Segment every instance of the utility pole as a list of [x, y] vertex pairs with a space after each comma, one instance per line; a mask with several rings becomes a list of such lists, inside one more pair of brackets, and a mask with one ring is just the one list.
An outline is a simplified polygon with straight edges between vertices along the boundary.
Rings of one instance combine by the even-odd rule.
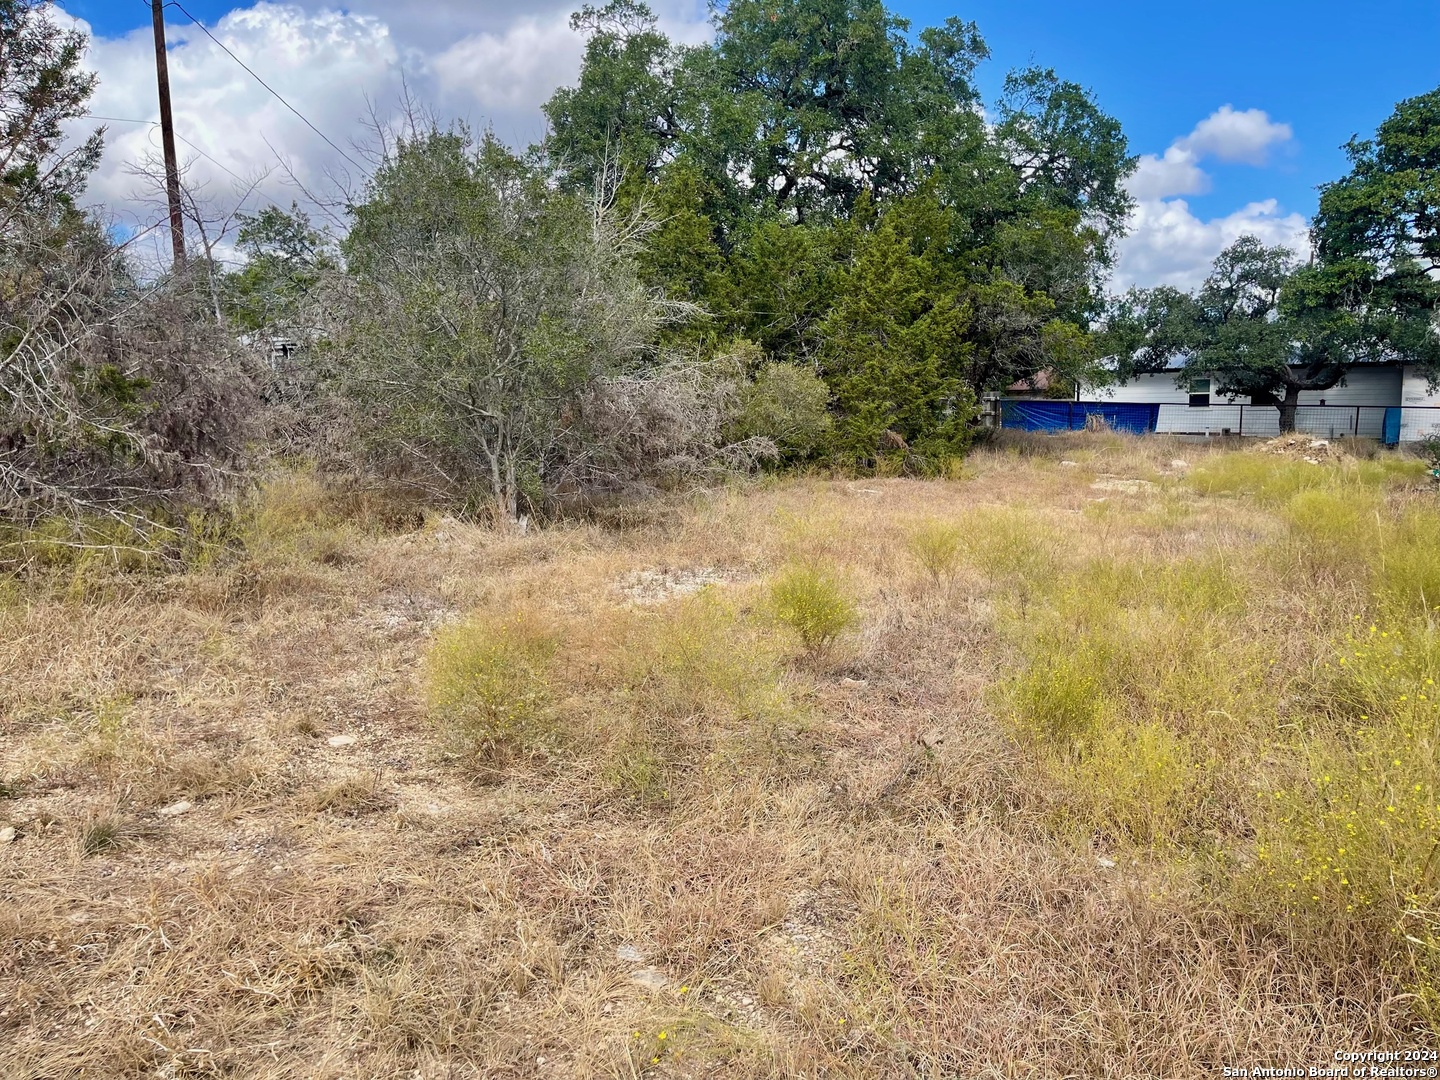
[[155, 44], [157, 76], [166, 182], [175, 270], [180, 271], [186, 264], [184, 227], [169, 81], [163, 9], [163, 0], [151, 0]]

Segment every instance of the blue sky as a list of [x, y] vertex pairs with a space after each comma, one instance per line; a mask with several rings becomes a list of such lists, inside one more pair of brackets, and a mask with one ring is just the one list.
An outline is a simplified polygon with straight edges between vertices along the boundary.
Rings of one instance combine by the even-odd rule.
[[[1317, 184], [1339, 177], [1347, 167], [1341, 146], [1352, 134], [1368, 135], [1400, 99], [1440, 87], [1440, 0], [1397, 0], [1381, 5], [1220, 0], [1180, 5], [977, 0], [958, 9], [928, 0], [892, 0], [891, 6], [917, 29], [955, 14], [978, 23], [994, 55], [979, 76], [986, 98], [994, 100], [1007, 69], [1036, 63], [1091, 88], [1104, 108], [1120, 118], [1135, 153], [1149, 155], [1134, 189], [1141, 198], [1116, 284], [1195, 283], [1214, 253], [1242, 230], [1303, 249], [1304, 219], [1315, 210]], [[539, 133], [538, 105], [558, 82], [572, 78], [580, 48], [566, 29], [567, 0], [351, 0], [344, 15], [325, 0], [293, 0], [293, 6], [237, 4], [232, 0], [182, 0], [187, 7], [339, 142], [353, 136], [367, 97], [383, 102], [396, 91], [400, 71], [444, 112], [493, 122], [499, 135], [524, 142]], [[170, 7], [180, 130], [233, 171], [260, 168], [276, 146], [302, 175], [321, 176], [329, 151], [259, 91]], [[148, 0], [69, 0], [64, 9], [89, 23], [99, 40], [92, 54], [104, 84], [95, 106], [111, 115], [153, 115], [153, 61], [147, 57]], [[702, 0], [650, 0], [673, 34], [693, 41], [704, 36]], [[114, 159], [144, 150], [139, 132], [116, 132]], [[117, 177], [103, 192], [112, 200], [122, 188]]]
[[[1005, 69], [1035, 62], [1093, 89], [1104, 107], [1121, 120], [1135, 151], [1159, 152], [1220, 105], [1261, 109], [1294, 128], [1294, 145], [1263, 172], [1244, 165], [1213, 165], [1214, 189], [1190, 200], [1198, 211], [1219, 213], [1243, 200], [1273, 196], [1307, 216], [1315, 210], [1315, 185], [1341, 176], [1347, 166], [1341, 146], [1354, 134], [1369, 135], [1399, 100], [1440, 87], [1440, 3], [1435, 0], [1389, 0], [1382, 4], [1213, 0], [1180, 4], [1109, 2], [1102, 5], [1040, 0], [1027, 3], [983, 0], [965, 5], [962, 16], [977, 21], [994, 57], [982, 80], [992, 95]], [[912, 2], [897, 7], [919, 26], [956, 12], [952, 5]]]

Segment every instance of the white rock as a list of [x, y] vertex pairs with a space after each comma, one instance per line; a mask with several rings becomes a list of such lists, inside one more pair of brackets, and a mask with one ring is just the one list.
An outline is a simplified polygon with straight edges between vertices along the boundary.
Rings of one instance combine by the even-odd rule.
[[327, 745], [333, 748], [341, 748], [353, 745], [358, 741], [356, 736], [343, 734], [330, 737], [327, 740]]
[[1107, 869], [1111, 869], [1115, 868], [1117, 864], [1114, 860], [1104, 857], [1099, 857], [1097, 860], [1098, 865], [1102, 868]]
[[659, 971], [653, 968], [640, 968], [630, 974], [631, 982], [651, 990], [658, 991], [666, 990], [672, 986], [672, 980]]
[[627, 962], [634, 963], [640, 963], [645, 960], [645, 956], [643, 952], [633, 945], [629, 944], [623, 944], [617, 947], [616, 952], [617, 959]]
[[161, 817], [176, 817], [184, 814], [195, 808], [192, 802], [186, 800], [182, 800], [162, 808], [158, 812]]
[[1185, 469], [1189, 467], [1188, 462], [1182, 459], [1173, 459], [1170, 463], [1170, 467], [1176, 469]]
[[1077, 462], [1070, 460], [1061, 460], [1059, 463], [1061, 467], [1073, 468], [1078, 466]]
[[6, 826], [0, 829], [0, 844], [7, 844], [13, 842], [16, 837], [16, 829], [12, 826]]

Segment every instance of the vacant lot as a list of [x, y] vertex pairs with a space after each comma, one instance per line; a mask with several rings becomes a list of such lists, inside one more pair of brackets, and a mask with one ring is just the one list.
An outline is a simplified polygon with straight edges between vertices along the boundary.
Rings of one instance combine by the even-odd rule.
[[1336, 1050], [1435, 1046], [1440, 945], [1436, 686], [1440, 673], [1440, 507], [1417, 462], [1396, 458], [1323, 463], [1105, 436], [982, 451], [951, 481], [797, 479], [734, 490], [618, 527], [566, 526], [513, 537], [431, 516], [418, 528], [374, 501], [333, 498], [306, 476], [277, 479], [245, 518], [239, 549], [201, 551], [185, 575], [119, 573], [95, 557], [0, 590], [0, 825], [15, 830], [0, 848], [0, 1068], [5, 1077], [1200, 1077], [1230, 1066], [1325, 1065]]

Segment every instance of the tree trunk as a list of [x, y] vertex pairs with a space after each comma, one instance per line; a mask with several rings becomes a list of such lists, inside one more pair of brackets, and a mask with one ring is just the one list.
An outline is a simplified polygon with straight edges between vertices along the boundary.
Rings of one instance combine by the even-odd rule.
[[1293, 434], [1296, 427], [1296, 418], [1300, 388], [1295, 386], [1286, 385], [1284, 397], [1278, 404], [1279, 412], [1279, 430], [1281, 434]]

